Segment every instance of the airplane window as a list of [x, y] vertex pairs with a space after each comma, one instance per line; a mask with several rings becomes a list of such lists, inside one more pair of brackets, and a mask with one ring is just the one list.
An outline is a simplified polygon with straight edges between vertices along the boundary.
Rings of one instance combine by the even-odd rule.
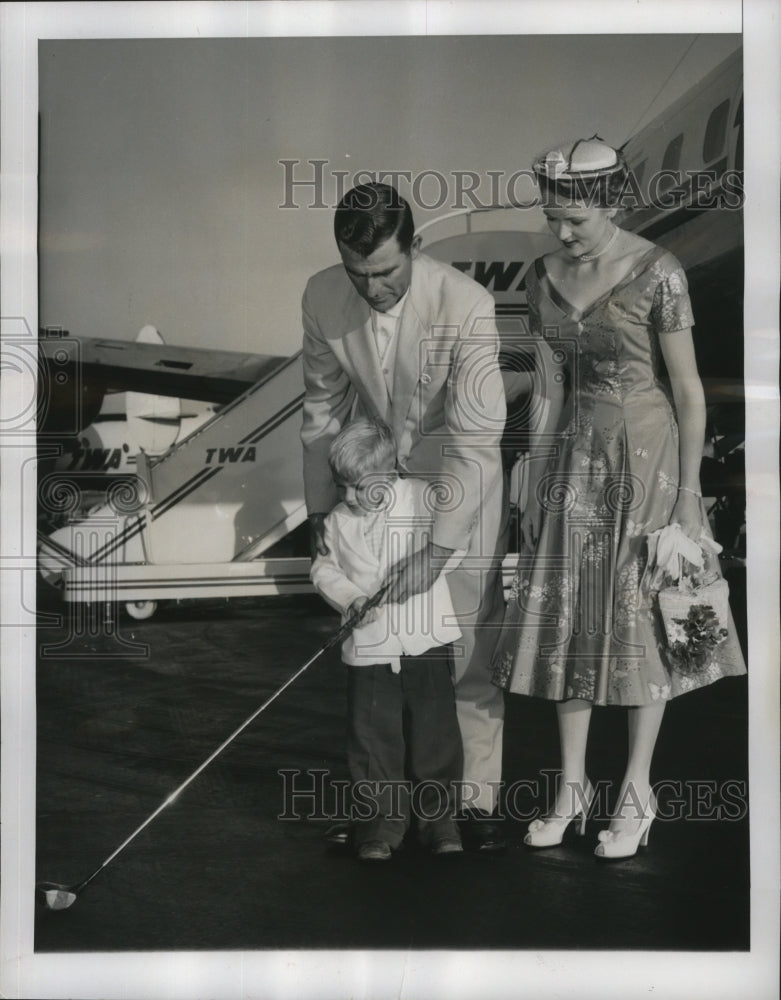
[[[667, 171], [677, 171], [679, 167], [683, 143], [683, 133], [680, 133], [669, 142], [663, 157], [661, 167], [662, 172]], [[659, 192], [663, 192], [675, 186], [676, 182], [673, 176], [669, 175], [663, 175], [659, 182], [658, 187]]]
[[643, 179], [645, 170], [647, 163], [647, 159], [643, 159], [636, 167], [632, 168], [632, 171], [636, 180], [638, 187], [642, 184]]
[[176, 369], [187, 370], [193, 366], [192, 362], [186, 362], [171, 360], [160, 359], [153, 364], [156, 366]]
[[721, 154], [725, 143], [729, 110], [729, 100], [725, 100], [715, 108], [711, 113], [706, 127], [702, 153], [704, 165], [708, 165]]
[[679, 167], [683, 142], [683, 133], [680, 133], [670, 141], [665, 151], [661, 168], [663, 170], [675, 170]]

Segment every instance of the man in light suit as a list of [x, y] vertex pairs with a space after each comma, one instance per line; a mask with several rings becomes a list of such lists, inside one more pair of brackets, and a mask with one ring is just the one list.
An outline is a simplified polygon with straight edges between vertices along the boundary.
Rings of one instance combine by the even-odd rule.
[[[448, 579], [463, 639], [453, 649], [453, 674], [464, 753], [463, 807], [470, 817], [489, 817], [496, 807], [501, 778], [503, 695], [490, 681], [490, 664], [504, 610], [500, 564], [506, 548], [506, 507], [499, 445], [506, 417], [505, 396], [497, 359], [498, 343], [492, 296], [466, 275], [421, 253], [409, 205], [393, 187], [368, 183], [349, 190], [337, 207], [333, 227], [342, 262], [311, 277], [303, 297], [305, 402], [302, 432], [305, 492], [314, 552], [327, 552], [323, 531], [324, 516], [337, 504], [337, 491], [327, 462], [331, 441], [353, 415], [374, 416], [388, 423], [395, 433], [398, 472], [436, 482], [433, 541], [391, 570], [388, 600], [401, 603], [411, 595], [429, 590], [450, 555], [459, 548], [468, 554]], [[474, 847], [490, 851], [503, 847], [498, 827], [489, 821], [470, 823]]]

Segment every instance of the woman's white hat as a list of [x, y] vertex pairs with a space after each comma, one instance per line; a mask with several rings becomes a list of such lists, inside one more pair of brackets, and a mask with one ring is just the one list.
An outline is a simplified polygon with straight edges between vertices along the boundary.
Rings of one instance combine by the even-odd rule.
[[615, 149], [595, 135], [589, 139], [579, 139], [564, 143], [542, 154], [535, 159], [532, 166], [535, 173], [544, 177], [553, 182], [578, 180], [597, 177], [607, 177], [626, 168], [623, 159]]

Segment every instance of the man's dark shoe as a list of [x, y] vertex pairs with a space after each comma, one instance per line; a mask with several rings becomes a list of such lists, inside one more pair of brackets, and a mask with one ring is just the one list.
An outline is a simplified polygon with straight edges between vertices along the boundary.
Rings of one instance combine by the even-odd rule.
[[436, 856], [448, 856], [463, 853], [463, 848], [461, 839], [457, 836], [445, 836], [432, 840], [430, 847], [431, 853]]
[[361, 844], [357, 849], [357, 856], [360, 861], [369, 862], [387, 861], [391, 859], [392, 855], [392, 851], [390, 845], [382, 841], [368, 841]]
[[350, 846], [352, 842], [352, 827], [348, 824], [345, 823], [332, 826], [326, 831], [325, 838], [327, 843], [332, 846], [345, 847]]
[[495, 816], [475, 809], [470, 809], [463, 814], [461, 824], [463, 845], [467, 851], [489, 854], [502, 853], [506, 848], [506, 842], [502, 829], [501, 821]]

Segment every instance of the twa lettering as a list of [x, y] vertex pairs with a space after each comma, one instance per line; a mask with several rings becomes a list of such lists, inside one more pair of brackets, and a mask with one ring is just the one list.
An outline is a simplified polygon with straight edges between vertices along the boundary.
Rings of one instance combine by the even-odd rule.
[[120, 468], [122, 459], [122, 451], [119, 447], [112, 449], [74, 449], [67, 471], [78, 469], [84, 471], [106, 471]]
[[[479, 261], [453, 261], [451, 266], [465, 273], [469, 274], [474, 266], [474, 272], [470, 275], [476, 281], [488, 289], [492, 287], [496, 292], [507, 292], [524, 267], [524, 261], [511, 261], [507, 265], [502, 261], [493, 261], [489, 263]], [[513, 290], [522, 290], [526, 285], [522, 278]]]
[[215, 448], [210, 448], [206, 449], [206, 455], [205, 464], [220, 464], [244, 462], [256, 460], [256, 450], [255, 446], [235, 446], [237, 447]]

